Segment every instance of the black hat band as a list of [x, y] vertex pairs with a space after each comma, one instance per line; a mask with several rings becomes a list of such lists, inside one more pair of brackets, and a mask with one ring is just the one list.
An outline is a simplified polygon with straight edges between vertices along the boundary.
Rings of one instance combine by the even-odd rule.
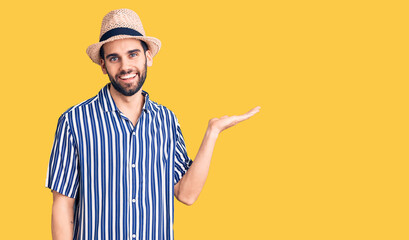
[[104, 41], [114, 36], [121, 35], [139, 36], [143, 36], [142, 34], [137, 31], [133, 29], [127, 28], [115, 28], [108, 31], [104, 34], [101, 37], [99, 41], [100, 42]]

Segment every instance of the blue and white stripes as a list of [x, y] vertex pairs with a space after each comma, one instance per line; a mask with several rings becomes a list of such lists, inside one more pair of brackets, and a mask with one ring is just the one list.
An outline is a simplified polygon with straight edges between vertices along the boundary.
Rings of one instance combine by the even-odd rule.
[[117, 108], [109, 92], [109, 83], [96, 96], [67, 110], [59, 119], [47, 173], [46, 187], [75, 199], [74, 226], [74, 239], [88, 240], [99, 239], [113, 240], [126, 239], [150, 239], [154, 240], [173, 239], [173, 222], [174, 186], [184, 175], [193, 161], [188, 157], [181, 129], [176, 117], [169, 109], [150, 100], [147, 92], [143, 91], [145, 98], [145, 103], [139, 119], [135, 127]]

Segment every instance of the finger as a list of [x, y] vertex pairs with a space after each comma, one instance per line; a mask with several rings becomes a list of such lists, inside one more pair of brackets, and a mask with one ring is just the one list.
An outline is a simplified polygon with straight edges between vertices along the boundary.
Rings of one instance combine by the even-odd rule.
[[261, 107], [257, 106], [246, 113], [238, 116], [238, 119], [241, 121], [243, 121], [249, 118], [258, 112], [259, 112], [259, 111]]
[[247, 112], [248, 113], [254, 113], [254, 114], [258, 112], [260, 112], [258, 111], [262, 108], [259, 106], [256, 107]]
[[258, 112], [259, 112], [259, 111], [261, 107], [257, 106], [259, 107], [256, 107], [248, 111], [247, 113], [243, 114], [244, 115], [253, 115]]

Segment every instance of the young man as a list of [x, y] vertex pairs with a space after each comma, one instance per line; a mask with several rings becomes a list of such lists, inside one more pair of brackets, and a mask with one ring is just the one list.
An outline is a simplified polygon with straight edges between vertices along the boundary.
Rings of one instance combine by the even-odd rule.
[[207, 177], [211, 158], [216, 140], [220, 132], [254, 115], [260, 108], [255, 108], [243, 115], [211, 119], [199, 150], [194, 162], [188, 157], [179, 122], [173, 112], [161, 105], [150, 100], [148, 93], [142, 90], [148, 67], [152, 65], [153, 58], [159, 51], [161, 44], [158, 39], [146, 36], [140, 20], [136, 13], [128, 9], [119, 9], [108, 13], [103, 19], [99, 43], [88, 46], [87, 53], [92, 60], [101, 66], [103, 72], [108, 75], [110, 82], [95, 96], [67, 110], [59, 119], [47, 173], [46, 186], [53, 191], [52, 222], [52, 231], [53, 239], [173, 239], [173, 205], [174, 196], [182, 203], [192, 205], [198, 197]]

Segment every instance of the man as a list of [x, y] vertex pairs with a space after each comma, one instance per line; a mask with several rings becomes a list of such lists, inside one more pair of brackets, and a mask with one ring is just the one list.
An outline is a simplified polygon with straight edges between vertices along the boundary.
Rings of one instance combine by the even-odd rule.
[[153, 58], [159, 51], [161, 44], [158, 39], [146, 36], [140, 20], [136, 13], [128, 9], [118, 9], [110, 12], [103, 18], [99, 42], [88, 47], [87, 53], [92, 60], [101, 66], [103, 73], [108, 75], [110, 82], [96, 96], [68, 109], [59, 119], [47, 173], [46, 186], [53, 191], [52, 222], [52, 239], [173, 239], [173, 211], [174, 197], [184, 204], [192, 205], [198, 197], [206, 180], [215, 142], [220, 132], [254, 115], [260, 108], [255, 108], [243, 115], [211, 119], [199, 150], [194, 162], [188, 157], [179, 122], [173, 112], [161, 105], [150, 100], [148, 93], [141, 89], [147, 75], [147, 66], [152, 66]]

